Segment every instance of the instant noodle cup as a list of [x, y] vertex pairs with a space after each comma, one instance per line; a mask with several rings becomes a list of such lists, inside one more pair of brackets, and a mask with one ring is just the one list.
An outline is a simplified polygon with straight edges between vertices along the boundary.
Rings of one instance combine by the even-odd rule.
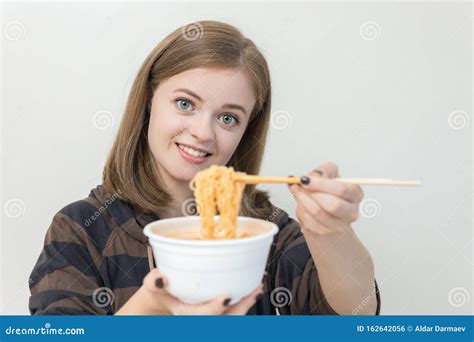
[[[251, 293], [262, 281], [269, 252], [275, 235], [278, 231], [277, 225], [271, 222], [254, 218], [237, 216], [237, 238], [222, 240], [203, 240], [200, 235], [201, 223], [199, 215], [159, 220], [148, 224], [144, 229], [144, 233], [148, 238], [153, 250], [154, 257], [158, 270], [168, 278], [168, 292], [185, 303], [196, 304], [208, 301], [225, 294], [230, 295], [231, 304], [238, 302], [241, 298]], [[217, 220], [218, 216], [213, 217]]]

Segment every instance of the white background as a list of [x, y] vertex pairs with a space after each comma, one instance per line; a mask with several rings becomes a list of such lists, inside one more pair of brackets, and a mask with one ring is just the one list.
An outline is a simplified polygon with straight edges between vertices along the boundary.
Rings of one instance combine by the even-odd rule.
[[[302, 175], [327, 160], [337, 162], [344, 177], [373, 177], [422, 180], [423, 186], [416, 188], [364, 187], [366, 196], [355, 229], [372, 254], [382, 297], [382, 314], [468, 314], [472, 312], [472, 102], [472, 15], [470, 3], [374, 3], [153, 3], [50, 3], [2, 4], [2, 134], [1, 314], [28, 314], [28, 277], [41, 251], [44, 235], [54, 214], [68, 203], [87, 197], [89, 190], [99, 184], [104, 162], [120, 120], [129, 89], [139, 67], [152, 48], [170, 32], [182, 25], [204, 19], [225, 21], [238, 27], [259, 46], [267, 58], [272, 72], [274, 116], [262, 172], [267, 175]], [[273, 202], [293, 215], [295, 204], [286, 186], [270, 186]], [[98, 124], [97, 116], [107, 119]]]

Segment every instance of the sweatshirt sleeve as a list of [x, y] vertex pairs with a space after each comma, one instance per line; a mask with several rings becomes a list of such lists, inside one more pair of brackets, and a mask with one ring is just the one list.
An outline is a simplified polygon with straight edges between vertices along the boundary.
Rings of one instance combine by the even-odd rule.
[[[329, 304], [322, 290], [317, 270], [302, 232], [299, 223], [295, 220], [286, 216], [286, 222], [280, 230], [274, 248], [273, 259], [270, 265], [269, 272], [274, 282], [272, 291], [270, 295], [272, 303], [278, 310], [281, 315], [339, 315]], [[377, 284], [374, 279], [377, 304], [376, 314], [380, 314], [380, 296], [378, 290]]]
[[55, 215], [45, 237], [43, 248], [29, 278], [29, 283], [31, 294], [29, 301], [29, 310], [32, 315], [103, 315], [110, 314], [110, 307], [104, 304], [105, 296], [113, 295], [110, 290], [103, 286], [97, 265], [100, 261], [100, 245], [86, 229], [68, 214], [72, 213], [79, 217], [81, 213], [77, 206], [61, 211]]

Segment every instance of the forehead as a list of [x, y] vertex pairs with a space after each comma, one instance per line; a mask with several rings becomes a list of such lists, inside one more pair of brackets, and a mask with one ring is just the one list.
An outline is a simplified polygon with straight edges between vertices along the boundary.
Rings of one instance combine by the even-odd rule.
[[212, 100], [219, 103], [234, 103], [242, 105], [246, 107], [253, 106], [255, 99], [253, 87], [251, 80], [247, 73], [239, 69], [223, 69], [201, 68], [198, 68], [185, 71], [171, 77], [162, 83], [163, 88], [171, 92], [177, 89], [182, 88], [189, 89], [201, 97], [204, 101], [208, 101]]

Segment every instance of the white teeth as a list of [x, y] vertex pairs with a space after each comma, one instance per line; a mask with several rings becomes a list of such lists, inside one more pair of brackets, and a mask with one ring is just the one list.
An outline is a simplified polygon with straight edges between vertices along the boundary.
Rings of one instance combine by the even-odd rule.
[[179, 144], [178, 143], [179, 148], [188, 153], [189, 154], [193, 155], [197, 157], [204, 157], [208, 154], [207, 153], [199, 151], [197, 151], [193, 149], [183, 145]]

